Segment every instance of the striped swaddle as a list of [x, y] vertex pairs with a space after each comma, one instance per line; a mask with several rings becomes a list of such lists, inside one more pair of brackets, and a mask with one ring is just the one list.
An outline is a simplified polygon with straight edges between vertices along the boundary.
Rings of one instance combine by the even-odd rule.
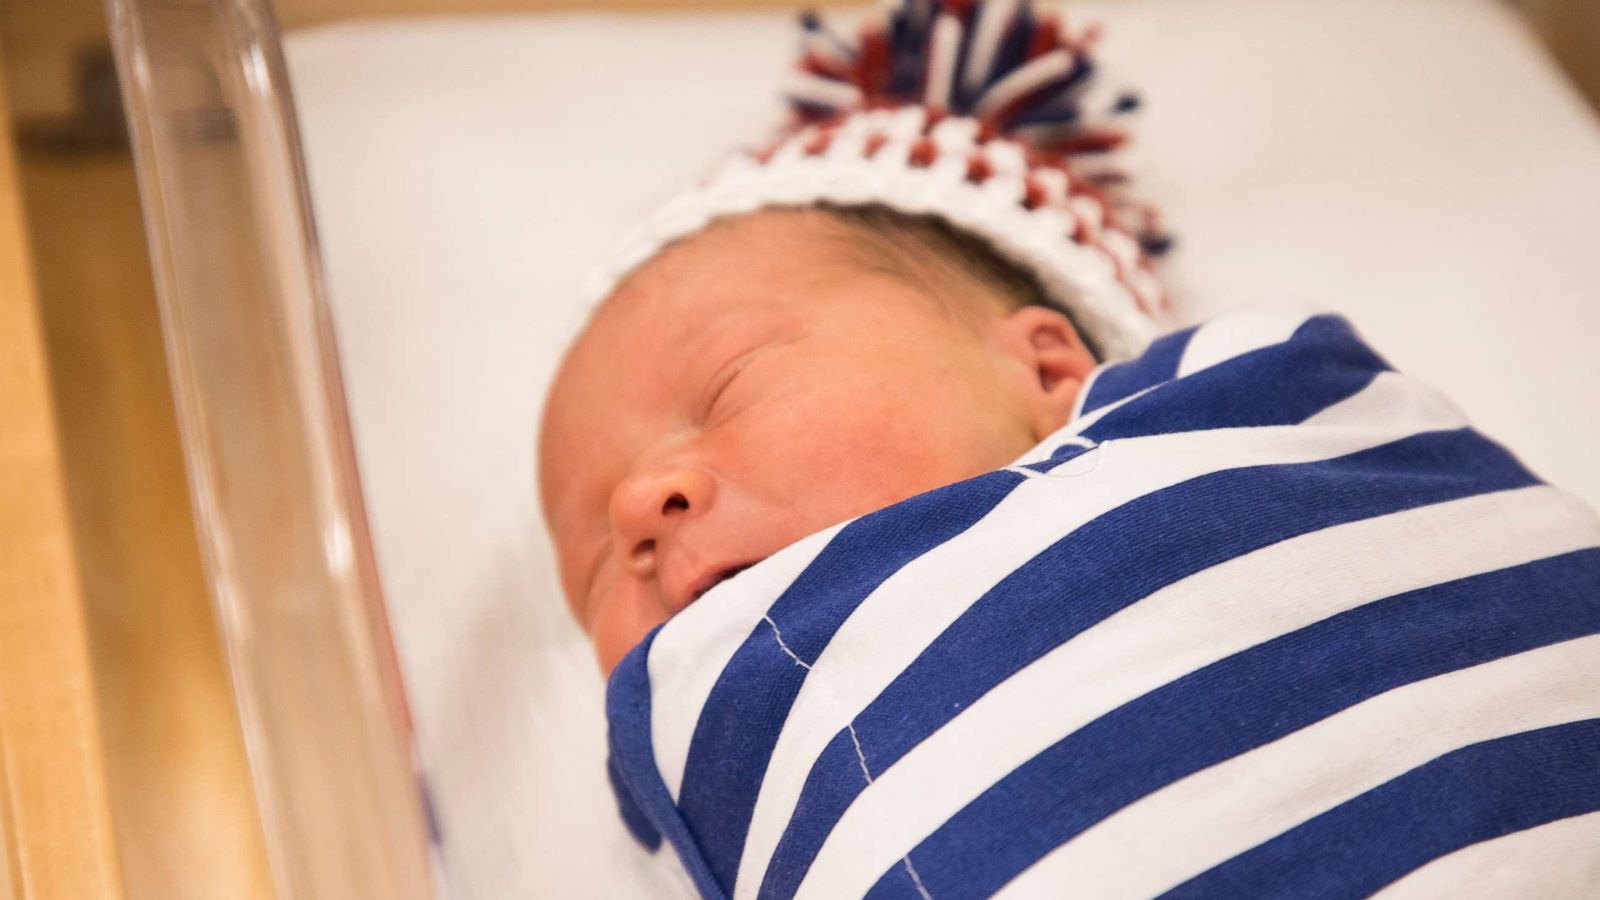
[[653, 633], [613, 674], [608, 694], [613, 783], [634, 834], [654, 848], [665, 836], [704, 895], [741, 897], [1206, 896], [1457, 896], [1502, 890], [1525, 896], [1600, 895], [1600, 523], [1582, 503], [1542, 483], [1435, 392], [1390, 370], [1339, 318], [1274, 307], [1237, 314], [1157, 341], [1140, 359], [1097, 369], [1072, 423], [1015, 465], [913, 498], [800, 541], [715, 589]]

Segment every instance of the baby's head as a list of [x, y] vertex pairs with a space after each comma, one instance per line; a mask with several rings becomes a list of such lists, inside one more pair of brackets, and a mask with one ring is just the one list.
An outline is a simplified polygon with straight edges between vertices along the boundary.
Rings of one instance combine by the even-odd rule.
[[855, 42], [840, 38], [813, 16], [803, 17], [800, 59], [783, 86], [791, 119], [765, 148], [736, 151], [699, 183], [641, 222], [598, 283], [605, 297], [564, 361], [548, 400], [541, 439], [541, 495], [568, 599], [608, 670], [650, 631], [721, 580], [807, 535], [938, 487], [1006, 465], [1066, 423], [1096, 359], [1085, 339], [1112, 358], [1137, 353], [1153, 334], [1163, 294], [1145, 258], [1167, 244], [1155, 210], [1127, 194], [1113, 151], [1128, 137], [1120, 123], [1140, 102], [1097, 74], [1095, 27], [1072, 29], [1057, 15], [1027, 3], [902, 1], [861, 22]]
[[627, 277], [597, 310], [569, 352], [549, 394], [540, 443], [540, 490], [569, 604], [594, 642], [605, 671], [657, 625], [725, 578], [810, 533], [925, 491], [1006, 465], [1066, 423], [1095, 358], [1068, 317], [1047, 303], [1034, 281], [982, 243], [932, 219], [873, 208], [817, 207], [760, 211], [723, 220], [668, 247]]

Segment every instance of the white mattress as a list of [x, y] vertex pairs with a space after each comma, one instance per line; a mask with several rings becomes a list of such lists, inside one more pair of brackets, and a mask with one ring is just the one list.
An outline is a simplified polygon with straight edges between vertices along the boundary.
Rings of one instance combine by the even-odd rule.
[[[448, 876], [458, 897], [660, 896], [677, 882], [631, 844], [616, 819], [603, 775], [602, 683], [560, 600], [535, 502], [533, 446], [538, 406], [559, 352], [582, 316], [572, 301], [582, 275], [632, 219], [777, 113], [771, 90], [793, 46], [792, 17], [768, 12], [376, 20], [292, 35], [288, 43], [365, 487], [396, 632], [445, 835]], [[1452, 392], [1484, 430], [1508, 443], [1540, 474], [1600, 504], [1600, 293], [1594, 210], [1600, 210], [1600, 127], [1516, 19], [1493, 0], [1129, 0], [1083, 7], [1109, 27], [1103, 54], [1148, 100], [1133, 161], [1145, 193], [1162, 203], [1182, 242], [1165, 270], [1186, 318], [1284, 294], [1346, 312], [1394, 363]]]

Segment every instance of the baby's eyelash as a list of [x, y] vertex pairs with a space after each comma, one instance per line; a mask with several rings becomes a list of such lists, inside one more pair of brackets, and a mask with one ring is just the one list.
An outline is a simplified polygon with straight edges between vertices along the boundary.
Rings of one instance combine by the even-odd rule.
[[762, 343], [735, 357], [718, 369], [710, 379], [700, 401], [696, 406], [697, 420], [703, 423], [709, 416], [717, 401], [753, 361], [762, 354], [773, 349], [796, 343], [803, 335], [797, 331], [789, 334], [768, 338]]
[[698, 406], [699, 419], [703, 421], [708, 417], [719, 399], [749, 363], [763, 348], [758, 347], [733, 359], [714, 374], [708, 385], [707, 395]]
[[707, 406], [707, 414], [716, 408], [715, 407], [718, 401], [743, 371], [746, 366], [740, 365], [735, 368], [723, 379], [721, 383], [713, 393]]

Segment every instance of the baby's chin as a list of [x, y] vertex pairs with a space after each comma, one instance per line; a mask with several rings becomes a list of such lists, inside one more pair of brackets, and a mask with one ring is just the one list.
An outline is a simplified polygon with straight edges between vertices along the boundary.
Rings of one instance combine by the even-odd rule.
[[599, 667], [602, 675], [608, 678], [629, 652], [639, 645], [654, 627], [659, 623], [639, 623], [631, 625], [611, 624], [599, 628], [590, 636]]

